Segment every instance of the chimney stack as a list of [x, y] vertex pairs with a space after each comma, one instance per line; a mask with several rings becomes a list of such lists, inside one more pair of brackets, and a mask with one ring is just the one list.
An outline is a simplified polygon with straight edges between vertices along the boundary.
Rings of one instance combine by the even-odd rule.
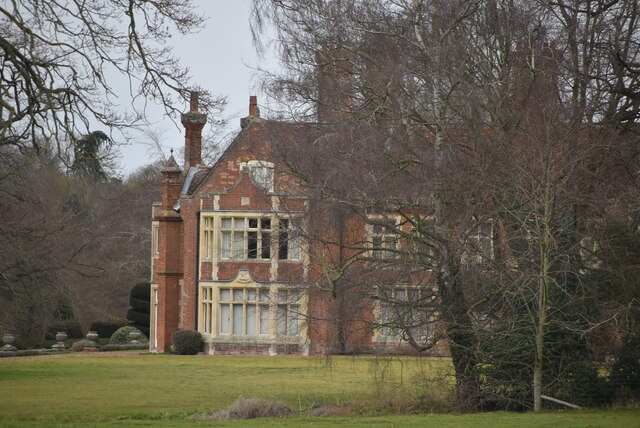
[[181, 185], [180, 174], [181, 176], [181, 171], [173, 156], [173, 150], [171, 150], [171, 154], [165, 166], [161, 171], [162, 175], [162, 208], [164, 211], [168, 211], [172, 210], [173, 205], [177, 202], [180, 196]]
[[249, 101], [249, 114], [247, 117], [241, 118], [241, 128], [245, 128], [251, 121], [260, 118], [260, 112], [259, 108], [257, 104], [257, 96], [250, 96]]
[[190, 94], [190, 111], [181, 117], [181, 121], [185, 129], [185, 171], [192, 167], [202, 164], [201, 154], [202, 136], [202, 129], [206, 123], [208, 117], [204, 114], [198, 112], [198, 100], [199, 96], [198, 92], [192, 91]]
[[350, 120], [351, 116], [350, 112], [352, 105], [352, 86], [350, 77], [353, 67], [349, 54], [345, 49], [337, 48], [326, 48], [316, 53], [318, 88], [317, 113], [317, 118], [318, 122], [341, 122]]

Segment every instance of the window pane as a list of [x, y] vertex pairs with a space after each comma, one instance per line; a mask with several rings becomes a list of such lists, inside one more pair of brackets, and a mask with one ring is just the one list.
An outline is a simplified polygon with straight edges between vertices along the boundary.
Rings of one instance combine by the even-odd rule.
[[264, 259], [269, 259], [270, 257], [270, 247], [271, 243], [270, 238], [270, 233], [262, 233], [261, 252], [261, 258]]
[[249, 259], [256, 259], [258, 251], [257, 252], [258, 246], [258, 238], [257, 232], [253, 231], [252, 232], [248, 232], [247, 237], [247, 242], [248, 252], [247, 254]]
[[269, 302], [269, 290], [260, 290], [260, 302], [267, 303]]
[[244, 245], [244, 236], [243, 232], [234, 232], [233, 235], [233, 245], [234, 251], [233, 258], [244, 258], [245, 256]]
[[264, 229], [270, 229], [271, 227], [271, 219], [267, 218], [263, 218], [262, 220], [261, 218], [261, 228]]
[[229, 316], [229, 305], [220, 305], [220, 333], [227, 334], [229, 333], [229, 325], [230, 321]]
[[244, 218], [234, 218], [233, 221], [235, 230], [243, 230], [244, 228]]
[[280, 336], [285, 336], [286, 334], [287, 307], [286, 305], [279, 305], [277, 308], [277, 335]]
[[230, 299], [230, 290], [228, 289], [221, 289], [220, 292], [220, 301], [224, 302], [228, 302]]
[[288, 251], [289, 243], [288, 234], [286, 230], [281, 230], [279, 236], [279, 252], [278, 257], [280, 260], [284, 260], [288, 259]]
[[297, 291], [291, 290], [293, 291], [289, 291], [289, 299], [290, 303], [296, 303], [298, 302], [300, 297], [300, 293]]
[[256, 301], [256, 290], [254, 289], [248, 289], [247, 292], [247, 301], [254, 302]]
[[277, 298], [278, 303], [287, 303], [287, 291], [285, 290], [279, 290], [277, 294], [278, 297]]
[[231, 218], [222, 218], [221, 221], [221, 228], [224, 229], [230, 229], [231, 227]]
[[405, 300], [405, 290], [400, 289], [395, 291], [395, 298], [398, 300]]
[[243, 334], [243, 304], [233, 304], [233, 334], [238, 335]]
[[221, 253], [221, 258], [226, 259], [231, 258], [231, 232], [222, 232]]
[[244, 301], [244, 290], [242, 289], [234, 289], [233, 292], [233, 298], [234, 302], [240, 302]]
[[289, 239], [288, 258], [291, 260], [298, 260], [300, 257], [300, 252], [299, 237], [295, 236]]
[[292, 305], [290, 306], [289, 315], [289, 335], [293, 336], [298, 335], [298, 321], [299, 309], [297, 305]]
[[260, 305], [260, 334], [267, 334], [269, 333], [268, 328], [269, 330], [269, 306], [267, 305]]
[[252, 305], [246, 305], [246, 335], [256, 335], [256, 305], [250, 304]]
[[258, 219], [254, 218], [249, 218], [248, 221], [248, 227], [251, 228], [257, 228], [258, 223]]

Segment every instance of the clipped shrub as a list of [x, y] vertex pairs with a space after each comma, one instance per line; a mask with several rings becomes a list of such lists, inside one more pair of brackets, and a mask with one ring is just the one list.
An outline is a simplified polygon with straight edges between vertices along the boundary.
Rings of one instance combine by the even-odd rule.
[[293, 415], [294, 411], [286, 406], [281, 401], [273, 401], [257, 398], [238, 398], [235, 402], [230, 405], [228, 409], [219, 411], [209, 415], [204, 416], [203, 419], [212, 420], [238, 420], [251, 419], [263, 417], [279, 417]]
[[132, 322], [135, 327], [141, 330], [140, 326], [144, 326], [148, 327], [150, 320], [150, 314], [143, 313], [130, 309], [127, 313], [127, 317], [130, 322]]
[[150, 315], [150, 282], [142, 282], [133, 286], [130, 292], [130, 301], [131, 309], [127, 313], [127, 317], [131, 322], [131, 324], [146, 335], [149, 335]]
[[70, 350], [74, 352], [79, 352], [83, 351], [85, 346], [92, 347], [97, 347], [95, 342], [93, 342], [87, 339], [82, 339], [77, 341], [72, 344]]
[[107, 320], [97, 321], [93, 322], [89, 330], [96, 331], [100, 338], [110, 338], [116, 330], [122, 327], [127, 326], [131, 323], [127, 318], [112, 318]]
[[149, 347], [147, 343], [143, 343], [135, 344], [129, 343], [127, 344], [107, 344], [100, 347], [99, 351], [103, 352], [108, 351], [113, 351], [134, 350], [148, 350]]
[[182, 355], [194, 355], [201, 351], [203, 343], [201, 333], [191, 330], [178, 330], [172, 334], [172, 350], [175, 354]]
[[[133, 331], [141, 331], [136, 328], [132, 326], [124, 326], [115, 331], [111, 337], [109, 343], [112, 344], [121, 344], [119, 345], [128, 344], [131, 340], [129, 333]], [[137, 340], [141, 343], [148, 343], [148, 339], [145, 335], [141, 333], [141, 336]]]
[[85, 337], [80, 324], [77, 320], [67, 320], [65, 321], [61, 321], [49, 327], [45, 336], [46, 340], [55, 340], [55, 337], [58, 331], [63, 331], [67, 333], [68, 338], [73, 339], [77, 339]]
[[149, 301], [150, 299], [150, 282], [142, 282], [133, 286], [131, 290], [130, 295], [139, 299]]

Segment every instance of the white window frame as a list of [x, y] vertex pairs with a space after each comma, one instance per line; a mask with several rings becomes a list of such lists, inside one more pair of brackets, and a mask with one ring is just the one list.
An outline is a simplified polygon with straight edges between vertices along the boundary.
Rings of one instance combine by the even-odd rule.
[[261, 285], [253, 283], [227, 284], [204, 284], [200, 285], [199, 331], [204, 334], [220, 338], [253, 338], [261, 340], [298, 340], [306, 336], [306, 328], [303, 322], [306, 305], [306, 297], [299, 289], [281, 285]]
[[388, 227], [400, 228], [397, 216], [391, 216], [387, 217], [379, 216], [374, 217], [369, 217], [369, 222], [366, 226], [367, 238], [367, 244], [370, 249], [369, 256], [373, 259], [381, 261], [395, 259], [398, 255], [397, 251], [399, 247], [399, 235]]
[[[273, 253], [273, 218], [270, 216], [245, 216], [236, 215], [232, 216], [220, 216], [220, 259], [225, 260], [270, 260]], [[255, 242], [255, 249], [251, 247], [253, 242]], [[251, 257], [252, 251], [255, 251], [254, 257]]]

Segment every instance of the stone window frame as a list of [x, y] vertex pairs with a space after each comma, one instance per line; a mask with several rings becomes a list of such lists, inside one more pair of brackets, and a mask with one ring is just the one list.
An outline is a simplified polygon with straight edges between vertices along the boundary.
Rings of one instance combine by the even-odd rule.
[[396, 233], [388, 229], [391, 227], [400, 228], [400, 216], [369, 215], [367, 221], [365, 228], [366, 234], [366, 244], [369, 249], [367, 252], [368, 257], [375, 260], [381, 261], [394, 259], [398, 257], [397, 251], [400, 247], [400, 236]]
[[[199, 251], [200, 259], [204, 261], [243, 262], [267, 262], [277, 259], [281, 262], [291, 261], [296, 262], [303, 262], [303, 245], [302, 240], [292, 224], [293, 215], [278, 213], [271, 211], [202, 211], [200, 225], [200, 240]], [[223, 253], [223, 233], [231, 232], [231, 254]], [[234, 253], [233, 243], [234, 233], [242, 236], [242, 252]], [[250, 257], [249, 247], [250, 233], [255, 233], [255, 257]], [[223, 219], [231, 219], [232, 228], [222, 228]], [[284, 252], [281, 238], [283, 232], [287, 234], [287, 246]], [[233, 228], [234, 219], [242, 220], [242, 227]], [[270, 223], [268, 229], [263, 227], [265, 219]], [[269, 242], [267, 246], [263, 245], [267, 234]], [[255, 227], [249, 227], [252, 220], [257, 222]], [[281, 228], [283, 223], [287, 223], [285, 228]], [[282, 254], [286, 254], [286, 258], [281, 258]], [[295, 245], [294, 250], [290, 245]]]
[[[289, 285], [277, 284], [271, 284], [265, 285], [251, 282], [233, 283], [201, 283], [200, 288], [198, 331], [212, 337], [234, 339], [252, 338], [260, 341], [301, 340], [306, 337], [306, 327], [304, 320], [307, 307], [307, 296], [297, 288]], [[298, 294], [295, 300], [282, 299], [282, 293], [286, 293], [287, 297], [293, 293]], [[241, 312], [241, 318], [234, 318], [234, 306]], [[247, 322], [253, 319], [255, 324], [248, 328]], [[241, 319], [241, 328], [236, 325], [238, 319]], [[283, 323], [278, 319], [284, 316]], [[226, 322], [222, 317], [228, 316]], [[224, 311], [223, 307], [229, 308]], [[252, 297], [250, 291], [254, 292]]]

